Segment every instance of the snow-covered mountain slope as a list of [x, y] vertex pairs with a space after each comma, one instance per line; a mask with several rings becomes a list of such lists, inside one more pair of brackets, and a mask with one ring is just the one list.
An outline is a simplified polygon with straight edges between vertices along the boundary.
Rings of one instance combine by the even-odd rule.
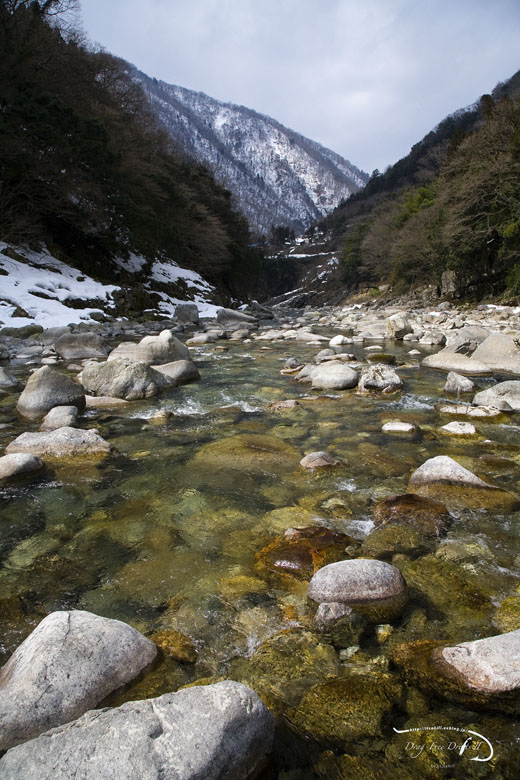
[[[121, 314], [120, 300], [122, 293], [121, 286], [101, 283], [52, 256], [45, 248], [38, 252], [22, 247], [15, 247], [0, 241], [0, 328], [6, 326], [19, 328], [31, 324], [52, 327], [82, 322], [89, 322]], [[200, 316], [213, 316], [220, 307], [211, 303], [215, 289], [194, 271], [181, 268], [173, 262], [155, 262], [146, 276], [141, 277], [139, 273], [147, 261], [138, 255], [131, 255], [129, 260], [115, 261], [140, 283], [154, 302], [156, 308], [148, 310], [149, 316], [173, 317], [176, 304], [188, 301], [196, 303]]]
[[129, 66], [129, 73], [142, 85], [154, 112], [170, 135], [188, 154], [209, 167], [219, 181], [234, 193], [238, 207], [246, 216], [253, 230], [268, 234], [272, 225], [285, 225], [300, 231], [327, 214], [344, 199], [364, 186], [370, 177], [339, 155], [285, 127], [273, 119], [245, 107], [219, 101], [204, 94], [156, 80]]

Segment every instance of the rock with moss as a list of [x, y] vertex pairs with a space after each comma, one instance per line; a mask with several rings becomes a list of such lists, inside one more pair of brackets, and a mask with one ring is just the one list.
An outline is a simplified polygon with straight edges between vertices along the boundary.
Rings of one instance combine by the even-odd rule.
[[309, 580], [315, 572], [327, 564], [340, 560], [344, 557], [345, 547], [355, 541], [350, 537], [341, 533], [333, 531], [322, 526], [310, 526], [303, 528], [289, 528], [281, 535], [277, 537], [259, 552], [256, 557], [256, 569], [263, 574], [277, 574], [283, 577], [295, 578], [299, 580]]
[[325, 681], [314, 686], [308, 690], [297, 707], [285, 714], [289, 724], [295, 731], [325, 747], [342, 750], [348, 749], [353, 742], [369, 738], [381, 737], [386, 727], [390, 722], [393, 708], [402, 696], [402, 686], [392, 675], [373, 672], [369, 674], [348, 673], [343, 677]]
[[393, 659], [406, 681], [428, 692], [472, 709], [486, 709], [513, 714], [520, 714], [520, 629], [504, 634], [452, 645], [437, 641], [421, 640], [397, 646], [394, 651]]
[[516, 596], [510, 596], [504, 599], [497, 610], [493, 620], [494, 625], [502, 632], [508, 632], [520, 629], [520, 595]]
[[243, 433], [237, 435], [220, 438], [200, 448], [193, 459], [192, 464], [197, 467], [218, 472], [225, 470], [256, 474], [270, 473], [274, 476], [293, 470], [297, 467], [300, 459], [298, 451], [289, 444], [278, 437], [262, 434], [255, 434]]
[[359, 558], [330, 564], [319, 570], [311, 579], [307, 593], [308, 598], [316, 604], [338, 602], [350, 606], [369, 620], [379, 623], [393, 620], [401, 615], [407, 602], [407, 592], [406, 583], [399, 570], [390, 564], [377, 560]]
[[449, 456], [437, 456], [428, 460], [410, 476], [408, 491], [433, 498], [441, 498], [447, 505], [460, 506], [470, 508], [485, 508], [495, 510], [512, 511], [520, 506], [520, 501], [519, 497], [492, 484], [481, 479]]
[[409, 525], [399, 524], [392, 524], [387, 526], [383, 526], [372, 531], [365, 539], [360, 549], [360, 555], [391, 561], [395, 554], [404, 555], [411, 558], [426, 554], [434, 548], [435, 542], [432, 538], [425, 537], [420, 530]]
[[376, 528], [392, 524], [412, 526], [427, 538], [437, 538], [445, 532], [451, 523], [452, 518], [444, 504], [439, 501], [411, 493], [390, 495], [376, 503], [373, 512], [373, 520]]
[[163, 652], [167, 656], [181, 663], [195, 663], [197, 659], [198, 655], [196, 648], [192, 640], [181, 632], [176, 630], [171, 629], [157, 632], [151, 635], [150, 638]]

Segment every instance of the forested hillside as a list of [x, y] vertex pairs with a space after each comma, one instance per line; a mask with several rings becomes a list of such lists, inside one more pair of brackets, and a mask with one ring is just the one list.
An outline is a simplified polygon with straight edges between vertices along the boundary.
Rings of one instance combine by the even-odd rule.
[[[67, 0], [0, 0], [0, 240], [16, 245], [45, 246], [54, 256], [103, 281], [132, 284], [145, 280], [154, 262], [173, 263], [201, 273], [224, 297], [244, 293], [254, 281], [258, 262], [254, 251], [248, 247], [250, 240], [247, 221], [232, 208], [231, 193], [217, 184], [207, 169], [188, 160], [158, 126], [139, 87], [125, 73], [120, 61], [106, 52], [88, 50], [75, 31], [67, 28], [67, 12], [75, 4]], [[128, 259], [139, 255], [138, 269]]]
[[342, 278], [347, 290], [388, 282], [396, 293], [431, 284], [444, 294], [478, 297], [491, 294], [520, 294], [520, 106], [518, 73], [510, 81], [498, 86], [491, 95], [484, 95], [476, 105], [450, 116], [411, 150], [410, 154], [382, 174], [375, 172], [365, 190], [353, 196], [321, 223], [322, 227], [333, 233], [337, 245], [342, 247]]

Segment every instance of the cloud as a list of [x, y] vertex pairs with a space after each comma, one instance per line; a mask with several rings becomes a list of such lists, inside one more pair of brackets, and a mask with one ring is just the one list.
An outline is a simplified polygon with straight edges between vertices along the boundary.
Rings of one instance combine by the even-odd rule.
[[520, 6], [517, 0], [383, 0], [174, 0], [111, 0], [109, 10], [104, 0], [82, 0], [83, 22], [87, 34], [105, 48], [133, 62], [149, 75], [266, 113], [295, 130], [339, 152], [363, 169], [383, 168], [406, 154], [408, 149], [447, 114], [470, 103], [518, 70], [518, 37]]

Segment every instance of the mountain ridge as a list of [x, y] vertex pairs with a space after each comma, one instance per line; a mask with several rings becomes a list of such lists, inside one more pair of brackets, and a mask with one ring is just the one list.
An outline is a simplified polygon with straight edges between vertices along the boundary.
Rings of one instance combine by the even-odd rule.
[[174, 141], [190, 156], [207, 165], [220, 182], [233, 192], [237, 205], [256, 232], [267, 234], [273, 225], [285, 225], [299, 232], [327, 214], [341, 202], [363, 187], [369, 176], [337, 153], [291, 129], [267, 115], [237, 104], [216, 99], [203, 92], [198, 92], [153, 78], [127, 63], [129, 75], [142, 86], [153, 112]]

